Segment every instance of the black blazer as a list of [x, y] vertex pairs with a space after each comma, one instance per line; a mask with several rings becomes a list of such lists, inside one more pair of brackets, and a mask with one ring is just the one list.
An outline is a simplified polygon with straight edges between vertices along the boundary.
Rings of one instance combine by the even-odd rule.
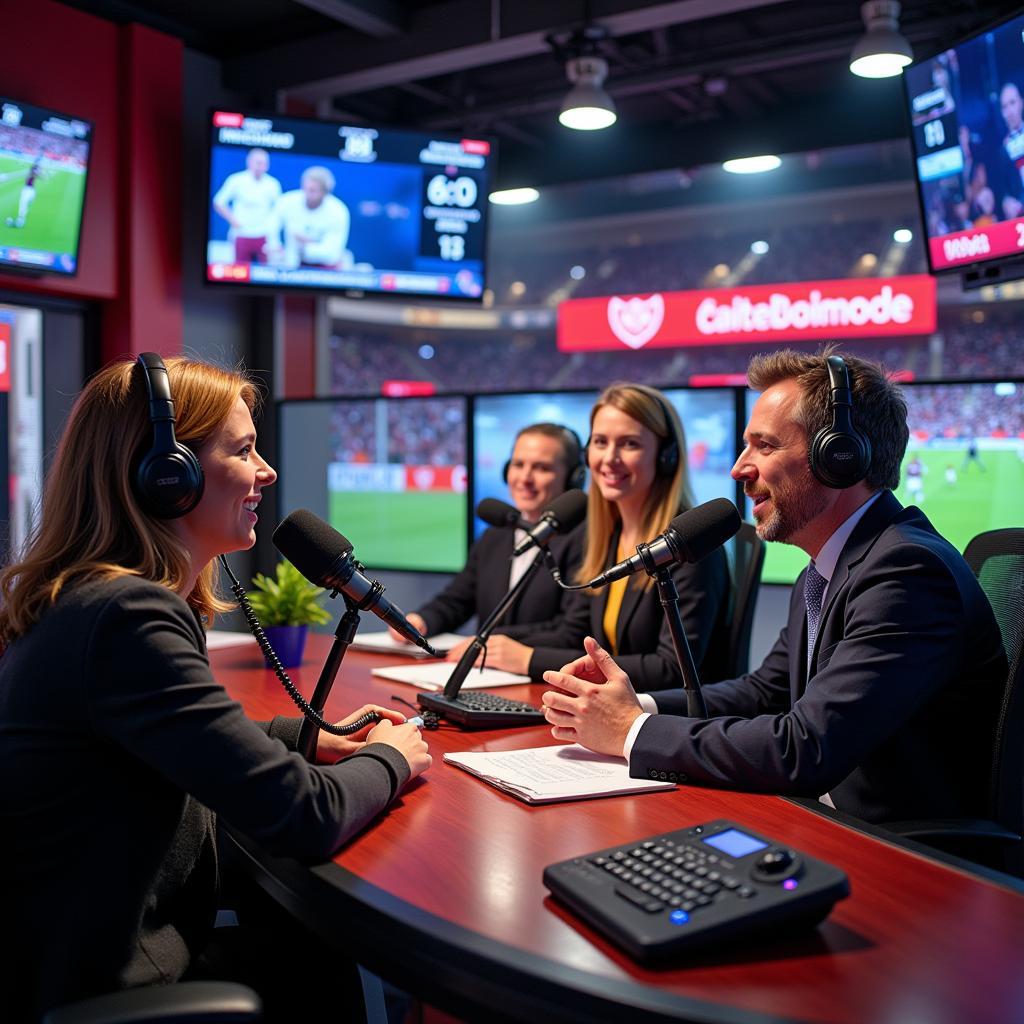
[[830, 585], [808, 673], [805, 669], [807, 635], [802, 573], [793, 589], [787, 625], [759, 670], [704, 688], [710, 720], [691, 720], [675, 694], [657, 696], [659, 713], [640, 728], [630, 759], [631, 774], [788, 795], [817, 796], [828, 792], [837, 808], [867, 820], [882, 821], [977, 814], [982, 811], [996, 715], [1008, 671], [1000, 633], [988, 600], [961, 555], [936, 532], [918, 508], [903, 508], [891, 492], [884, 492], [858, 523], [841, 554]]
[[[679, 594], [679, 607], [694, 663], [702, 680], [721, 679], [726, 670], [729, 637], [728, 616], [730, 588], [728, 566], [724, 551], [720, 548], [698, 563], [676, 565], [672, 572]], [[676, 662], [670, 631], [662, 610], [656, 584], [642, 590], [636, 578], [628, 583], [617, 621], [617, 652], [615, 660], [629, 676], [637, 691], [658, 691], [681, 686], [682, 680]], [[607, 587], [595, 595], [584, 591], [574, 592], [562, 619], [548, 629], [524, 631], [515, 635], [534, 649], [529, 668], [530, 678], [539, 681], [547, 669], [556, 670], [583, 654], [583, 638], [589, 634], [610, 651], [603, 624], [608, 597]], [[615, 564], [619, 535], [617, 531], [610, 540], [606, 568]]]
[[[509, 589], [509, 564], [514, 548], [515, 530], [489, 527], [471, 548], [465, 568], [437, 595], [417, 611], [426, 623], [428, 635], [456, 630], [475, 615], [481, 623], [495, 608]], [[506, 613], [495, 633], [509, 632], [510, 627], [549, 622], [561, 614], [568, 593], [559, 589], [543, 565]], [[564, 579], [571, 580], [582, 555], [583, 526], [566, 535], [554, 535], [548, 545]]]

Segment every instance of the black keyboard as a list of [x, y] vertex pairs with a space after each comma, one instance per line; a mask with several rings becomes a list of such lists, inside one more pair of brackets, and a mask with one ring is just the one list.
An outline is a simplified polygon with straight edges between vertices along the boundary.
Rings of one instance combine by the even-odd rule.
[[537, 707], [525, 702], [514, 700], [487, 691], [467, 691], [453, 699], [445, 698], [443, 694], [421, 693], [416, 696], [419, 705], [467, 729], [485, 729], [544, 724], [545, 720], [542, 711]]
[[548, 889], [582, 918], [637, 959], [647, 961], [665, 959], [679, 952], [754, 936], [766, 930], [775, 936], [785, 928], [811, 927], [822, 920], [837, 901], [849, 895], [850, 886], [844, 872], [728, 821], [720, 820], [664, 834], [548, 866], [542, 876]]

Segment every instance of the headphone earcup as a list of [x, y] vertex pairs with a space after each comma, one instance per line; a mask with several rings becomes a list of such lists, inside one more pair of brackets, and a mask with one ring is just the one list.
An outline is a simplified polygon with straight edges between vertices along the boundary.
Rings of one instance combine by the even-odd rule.
[[807, 451], [811, 473], [822, 483], [831, 488], [840, 489], [850, 487], [864, 479], [870, 466], [871, 458], [870, 443], [865, 435], [856, 430], [836, 430], [834, 425], [817, 433]]
[[143, 457], [135, 473], [135, 491], [140, 503], [149, 514], [162, 519], [173, 519], [185, 515], [194, 509], [201, 499], [205, 482], [201, 466], [194, 452], [185, 446], [175, 442], [173, 449], [167, 451], [151, 450]]
[[679, 463], [679, 447], [674, 438], [666, 439], [659, 448], [656, 466], [657, 475], [664, 477], [671, 477], [675, 472]]
[[502, 469], [501, 476], [503, 483], [508, 484], [508, 477], [511, 463], [511, 459], [507, 459], [503, 465]]
[[578, 489], [583, 490], [586, 484], [587, 470], [585, 463], [581, 462], [576, 464], [570, 472], [566, 482], [566, 490]]

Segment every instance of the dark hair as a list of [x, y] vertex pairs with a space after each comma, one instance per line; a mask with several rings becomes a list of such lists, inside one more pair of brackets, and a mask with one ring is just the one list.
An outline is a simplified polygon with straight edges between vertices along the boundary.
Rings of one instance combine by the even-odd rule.
[[574, 431], [562, 425], [550, 422], [539, 422], [524, 427], [517, 432], [514, 441], [518, 441], [522, 437], [528, 435], [541, 435], [555, 439], [560, 443], [566, 470], [570, 472], [582, 462], [582, 444]]
[[908, 443], [907, 406], [899, 387], [881, 365], [839, 352], [836, 345], [828, 345], [815, 354], [784, 350], [758, 354], [751, 359], [747, 372], [749, 387], [760, 392], [786, 380], [796, 380], [802, 395], [794, 416], [810, 440], [832, 421], [831, 392], [826, 360], [829, 355], [841, 355], [848, 368], [852, 390], [852, 419], [854, 424], [870, 441], [872, 452], [871, 464], [864, 481], [874, 490], [885, 489], [895, 490], [899, 486], [901, 465]]

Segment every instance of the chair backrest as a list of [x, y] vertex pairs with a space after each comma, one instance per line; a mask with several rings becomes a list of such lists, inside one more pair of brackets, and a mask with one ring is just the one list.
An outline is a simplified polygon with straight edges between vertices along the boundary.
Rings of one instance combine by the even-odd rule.
[[[963, 554], [991, 603], [1001, 632], [1009, 669], [996, 727], [991, 784], [992, 809], [995, 820], [1019, 834], [1024, 833], [1024, 528], [1008, 528], [981, 533], [971, 540]], [[1016, 850], [1015, 855], [1019, 865], [1024, 859], [1021, 850]]]
[[733, 584], [731, 617], [730, 622], [729, 664], [726, 678], [735, 678], [748, 671], [751, 635], [765, 553], [765, 544], [757, 535], [755, 527], [745, 521], [727, 547]]

